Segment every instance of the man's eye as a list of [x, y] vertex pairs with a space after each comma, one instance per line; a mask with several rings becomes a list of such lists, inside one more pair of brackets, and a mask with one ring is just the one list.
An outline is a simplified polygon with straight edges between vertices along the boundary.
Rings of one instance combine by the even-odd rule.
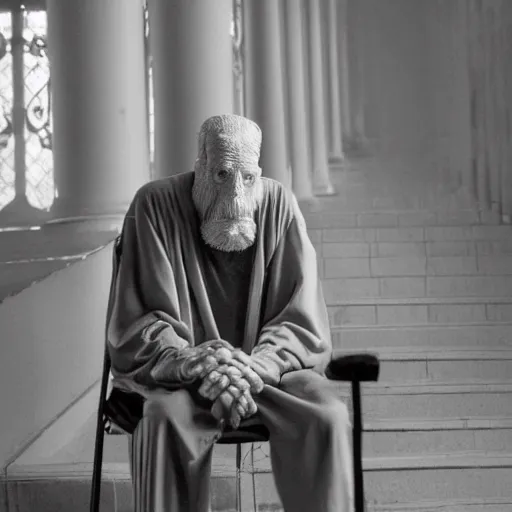
[[216, 177], [221, 181], [225, 181], [227, 178], [229, 173], [225, 170], [220, 170], [216, 172]]
[[244, 179], [245, 183], [250, 185], [254, 183], [255, 179], [255, 176], [251, 174], [247, 174], [249, 175], [245, 175]]

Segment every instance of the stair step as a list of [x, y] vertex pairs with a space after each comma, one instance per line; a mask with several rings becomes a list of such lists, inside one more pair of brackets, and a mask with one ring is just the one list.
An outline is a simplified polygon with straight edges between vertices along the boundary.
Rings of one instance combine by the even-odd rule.
[[333, 228], [324, 227], [318, 228], [309, 227], [308, 231], [311, 241], [315, 243], [321, 242], [325, 243], [356, 242], [391, 242], [395, 243], [406, 242], [462, 242], [466, 241], [471, 242], [478, 241], [497, 242], [509, 244], [512, 239], [512, 227], [507, 225], [489, 226], [476, 225], [478, 226], [438, 226], [416, 227], [405, 227]]
[[445, 419], [433, 421], [427, 419], [395, 421], [366, 421], [363, 442], [363, 452], [365, 456], [370, 457], [405, 455], [423, 455], [441, 453], [458, 453], [479, 450], [490, 452], [507, 452], [512, 444], [512, 418], [493, 419], [483, 418], [471, 421], [455, 419]]
[[500, 276], [448, 276], [382, 277], [357, 277], [322, 279], [322, 285], [326, 302], [330, 304], [356, 299], [395, 298], [428, 298], [457, 297], [505, 297], [510, 298], [512, 294], [512, 276]]
[[[426, 381], [449, 381], [467, 378], [479, 380], [493, 380], [512, 381], [512, 347], [508, 350], [490, 350], [484, 351], [462, 350], [454, 350], [449, 347], [445, 350], [437, 352], [425, 349], [406, 351], [401, 346], [402, 352], [388, 349], [369, 349], [368, 352], [377, 354], [381, 362], [380, 379], [386, 382], [416, 381], [420, 379]], [[341, 353], [360, 353], [360, 349], [338, 351]]]
[[412, 256], [395, 256], [393, 257], [327, 258], [321, 263], [322, 268], [322, 275], [324, 279], [344, 277], [396, 277], [419, 276], [485, 276], [496, 275], [501, 276], [512, 275], [512, 256], [442, 256], [438, 257]]
[[[431, 501], [462, 504], [467, 503], [482, 504], [486, 499], [501, 506], [512, 502], [512, 486], [510, 486], [510, 473], [512, 466], [512, 456], [508, 454], [491, 454], [480, 452], [456, 456], [452, 454], [406, 457], [391, 457], [372, 459], [365, 459], [364, 464], [366, 468], [365, 483], [365, 495], [369, 510], [384, 510], [391, 511], [408, 509], [398, 508], [400, 503], [407, 504], [418, 504]], [[281, 510], [278, 505], [279, 501], [271, 473], [263, 472], [254, 474], [259, 510]], [[384, 505], [388, 505], [388, 509], [380, 509]], [[493, 501], [499, 495], [499, 500]]]
[[[0, 502], [9, 500], [9, 511], [26, 512], [68, 512], [66, 511], [83, 512], [89, 511], [89, 500], [92, 471], [92, 463], [78, 463], [74, 464], [56, 464], [13, 468], [7, 479], [0, 479]], [[101, 493], [100, 510], [122, 512], [133, 510], [133, 503], [129, 465], [125, 463], [120, 464], [104, 463], [102, 473], [103, 477]], [[229, 468], [213, 466], [211, 484], [212, 512], [230, 512], [235, 510], [236, 493], [235, 467], [234, 462]]]
[[[405, 210], [393, 211], [393, 209], [383, 209], [379, 211], [375, 208], [374, 198], [366, 192], [365, 194], [358, 193], [354, 196], [347, 196], [343, 199], [338, 196], [338, 200], [344, 202], [343, 211], [324, 211], [317, 213], [304, 211], [304, 218], [309, 229], [336, 228], [354, 228], [369, 227], [373, 228], [384, 227], [413, 227], [432, 226], [456, 226], [489, 225], [491, 220], [499, 220], [481, 216], [477, 210], [462, 209], [457, 211], [437, 211], [427, 210], [417, 211]], [[356, 212], [349, 211], [351, 203], [355, 208]], [[392, 206], [392, 198], [386, 198], [380, 197], [384, 200], [388, 199]]]
[[495, 325], [491, 324], [485, 325], [459, 326], [455, 325], [443, 326], [407, 326], [343, 327], [331, 328], [333, 348], [340, 351], [353, 350], [386, 349], [386, 347], [402, 347], [404, 351], [414, 347], [420, 347], [432, 350], [445, 350], [445, 347], [458, 347], [462, 349], [486, 350], [491, 347], [500, 348], [504, 350], [512, 347], [512, 339], [511, 334], [512, 324], [508, 323]]
[[[509, 411], [512, 405], [512, 382], [479, 381], [475, 379], [467, 381], [435, 382], [424, 380], [418, 380], [410, 382], [391, 382], [366, 383], [362, 385], [363, 403], [363, 414], [366, 421], [395, 418], [398, 422], [403, 419], [420, 418], [450, 418], [493, 417], [498, 416], [504, 411]], [[336, 388], [341, 399], [350, 402], [350, 386], [346, 383], [337, 383]]]
[[[466, 361], [505, 361], [512, 360], [512, 345], [507, 350], [500, 347], [485, 347], [485, 350], [463, 349], [459, 347], [453, 347], [447, 346], [438, 351], [426, 347], [387, 347], [383, 348], [371, 347], [365, 350], [365, 352], [372, 353], [378, 353], [380, 361], [395, 362], [416, 362], [439, 361], [445, 362]], [[360, 353], [362, 349], [356, 348], [346, 349], [335, 351], [340, 355], [350, 353]]]
[[415, 501], [408, 503], [374, 504], [368, 504], [367, 508], [367, 512], [510, 512], [512, 509], [512, 499], [503, 499], [491, 497], [493, 498], [476, 499], [444, 500], [429, 500]]
[[337, 258], [349, 259], [358, 258], [427, 257], [431, 258], [438, 257], [476, 257], [480, 258], [491, 257], [501, 258], [502, 262], [495, 262], [505, 267], [509, 262], [512, 252], [512, 239], [494, 240], [433, 241], [391, 242], [346, 241], [338, 242], [322, 242], [322, 231], [315, 231], [311, 238], [317, 253], [317, 257], [326, 259]]
[[507, 303], [505, 299], [478, 299], [465, 302], [458, 299], [450, 300], [422, 299], [417, 301], [411, 300], [400, 301], [394, 300], [379, 300], [377, 304], [373, 304], [366, 300], [353, 302], [343, 305], [328, 305], [330, 324], [333, 328], [339, 327], [376, 326], [391, 326], [418, 325], [427, 326], [470, 325], [490, 323], [497, 324], [501, 323], [512, 322], [512, 298]]

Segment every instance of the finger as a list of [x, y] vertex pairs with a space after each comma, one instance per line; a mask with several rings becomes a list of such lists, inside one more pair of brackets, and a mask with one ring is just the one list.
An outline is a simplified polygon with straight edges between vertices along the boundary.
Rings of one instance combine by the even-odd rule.
[[229, 393], [228, 392], [224, 392], [217, 398], [225, 409], [227, 411], [231, 410], [234, 401], [234, 397]]
[[245, 392], [250, 390], [250, 385], [246, 379], [242, 377], [241, 378], [237, 378], [231, 379], [231, 384], [237, 387], [241, 392]]
[[230, 421], [231, 428], [235, 430], [238, 429], [242, 418], [235, 408], [233, 408], [231, 412]]
[[189, 371], [189, 375], [195, 377], [203, 378], [212, 371], [218, 366], [218, 364], [215, 358], [211, 356], [206, 356], [191, 365]]
[[221, 402], [217, 400], [213, 405], [211, 409], [211, 413], [214, 417], [216, 419], [219, 421], [223, 420], [225, 416], [225, 410], [224, 410]]
[[261, 392], [264, 387], [264, 383], [257, 373], [244, 361], [251, 363], [251, 358], [246, 354], [240, 351], [236, 351], [234, 354], [230, 364], [240, 370], [243, 376], [249, 383], [251, 388], [251, 392], [257, 394]]
[[222, 393], [230, 386], [230, 382], [228, 378], [225, 376], [221, 376], [221, 379], [213, 385], [210, 389], [208, 393], [208, 398], [211, 400], [216, 400], [218, 396]]
[[216, 371], [217, 371], [222, 374], [228, 374], [229, 364], [220, 364], [216, 367]]
[[252, 396], [248, 393], [247, 393], [243, 395], [246, 398], [247, 402], [247, 416], [251, 416], [255, 414], [256, 413], [258, 409], [256, 404]]
[[205, 376], [198, 390], [199, 394], [204, 397], [207, 398], [211, 390], [214, 385], [222, 376], [222, 375], [214, 370]]
[[241, 363], [246, 366], [250, 366], [251, 364], [251, 357], [240, 349], [237, 349], [232, 352], [232, 356], [233, 358]]
[[230, 364], [231, 365], [227, 365], [226, 364], [227, 368], [225, 372], [230, 378], [231, 379], [236, 378], [240, 378], [242, 377], [242, 373], [239, 369], [234, 366]]
[[237, 399], [243, 395], [244, 391], [242, 390], [238, 387], [234, 385], [230, 384], [226, 391], [230, 393], [235, 399]]
[[244, 373], [244, 377], [248, 382], [250, 386], [251, 393], [257, 394], [261, 392], [264, 387], [264, 383], [260, 376], [251, 368], [247, 367]]
[[243, 395], [241, 395], [237, 400], [235, 403], [235, 406], [237, 410], [242, 417], [245, 417], [248, 411], [248, 402], [247, 398]]
[[227, 363], [231, 361], [232, 359], [232, 352], [226, 348], [220, 348], [215, 351], [215, 357], [219, 364], [220, 363]]

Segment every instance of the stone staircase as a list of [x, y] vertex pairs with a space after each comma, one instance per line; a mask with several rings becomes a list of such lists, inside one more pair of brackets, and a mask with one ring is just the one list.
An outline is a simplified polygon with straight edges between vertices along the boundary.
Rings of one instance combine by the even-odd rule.
[[[387, 203], [391, 208], [370, 212], [358, 211], [354, 183], [364, 182], [364, 173], [357, 172], [335, 172], [340, 191], [349, 182], [341, 196], [351, 197], [353, 211], [348, 212], [333, 198], [306, 215], [312, 241], [316, 245], [331, 322], [335, 350], [341, 352], [371, 351], [378, 353], [382, 361], [380, 383], [363, 385], [365, 481], [368, 511], [434, 512], [503, 512], [512, 510], [512, 227], [497, 224], [497, 216], [472, 208], [470, 199], [462, 196], [439, 197], [435, 208], [435, 193], [428, 195], [432, 188], [405, 195], [399, 177], [388, 173], [387, 178], [395, 188], [388, 196], [411, 206], [426, 207], [425, 211], [392, 210], [392, 200]], [[372, 192], [373, 208], [377, 200], [385, 204], [386, 188]]]

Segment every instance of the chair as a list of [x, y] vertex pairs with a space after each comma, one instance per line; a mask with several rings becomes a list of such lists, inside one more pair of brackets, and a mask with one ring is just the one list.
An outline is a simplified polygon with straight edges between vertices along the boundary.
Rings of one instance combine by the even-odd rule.
[[[365, 353], [334, 357], [329, 364], [326, 370], [326, 376], [331, 380], [351, 382], [353, 409], [353, 448], [355, 512], [365, 512], [363, 472], [362, 463], [362, 419], [360, 382], [378, 381], [379, 369], [379, 359], [374, 355]], [[90, 500], [90, 512], [99, 512], [104, 440], [105, 431], [114, 434], [132, 433], [136, 425], [133, 420], [134, 414], [128, 414], [127, 408], [114, 410], [114, 402], [107, 399], [108, 384], [111, 366], [108, 350], [105, 344], [105, 350], [97, 417], [92, 482]], [[269, 440], [269, 431], [262, 425], [242, 424], [238, 430], [226, 429], [217, 444], [236, 444], [236, 503], [237, 511], [241, 512], [241, 445], [245, 443], [265, 442]], [[121, 234], [114, 243], [113, 265], [114, 269], [113, 282], [115, 278], [121, 253]], [[141, 412], [142, 407], [142, 397], [140, 401], [117, 389], [118, 394], [125, 395], [136, 402], [132, 405]], [[117, 425], [113, 418], [120, 419], [124, 418], [122, 425]]]

